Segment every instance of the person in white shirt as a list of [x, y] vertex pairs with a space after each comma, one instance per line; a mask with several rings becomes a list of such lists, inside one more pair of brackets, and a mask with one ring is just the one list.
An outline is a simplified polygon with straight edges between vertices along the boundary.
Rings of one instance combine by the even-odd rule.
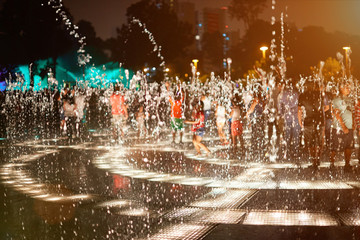
[[226, 116], [226, 108], [220, 103], [222, 102], [217, 102], [216, 105], [215, 118], [216, 116], [216, 125], [218, 130], [218, 134], [222, 145], [226, 145], [229, 144], [229, 143], [226, 138], [225, 134], [223, 130], [224, 127], [227, 119]]

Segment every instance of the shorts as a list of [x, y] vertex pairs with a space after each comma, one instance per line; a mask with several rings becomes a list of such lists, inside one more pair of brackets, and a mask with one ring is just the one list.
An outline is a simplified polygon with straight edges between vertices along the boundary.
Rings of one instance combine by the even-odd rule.
[[311, 125], [309, 126], [305, 126], [304, 129], [304, 136], [305, 146], [308, 147], [314, 147], [321, 146], [322, 144], [322, 129], [324, 128], [319, 125]]
[[61, 111], [60, 114], [60, 118], [61, 120], [65, 120], [65, 116], [64, 111]]
[[209, 118], [211, 113], [211, 110], [204, 110], [205, 123]]
[[332, 129], [331, 136], [331, 150], [334, 151], [343, 151], [346, 149], [353, 149], [354, 147], [354, 137], [353, 130], [351, 129], [349, 129], [349, 133], [345, 134], [343, 131], [339, 131], [339, 133], [336, 129]]
[[216, 119], [216, 123], [219, 124], [225, 124], [226, 122], [226, 118], [220, 117]]
[[171, 118], [171, 127], [173, 131], [183, 131], [183, 119], [175, 118]]
[[124, 115], [113, 115], [112, 119], [112, 123], [114, 127], [121, 128], [125, 127], [126, 123], [126, 120]]
[[242, 124], [238, 119], [237, 121], [233, 121], [231, 124], [231, 135], [234, 136], [241, 136], [242, 134], [243, 129]]
[[200, 128], [195, 131], [195, 135], [202, 137], [205, 135], [205, 128]]
[[140, 129], [145, 127], [145, 123], [144, 120], [139, 120], [141, 121], [137, 121], [137, 127]]

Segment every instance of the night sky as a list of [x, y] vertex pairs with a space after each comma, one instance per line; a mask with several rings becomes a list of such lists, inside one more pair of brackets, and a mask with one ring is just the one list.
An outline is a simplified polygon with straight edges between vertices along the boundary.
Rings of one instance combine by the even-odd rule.
[[[360, 14], [358, 14], [360, 7], [360, 0], [276, 0], [276, 6], [275, 11], [271, 11], [271, 0], [268, 1], [268, 8], [264, 12], [261, 17], [266, 20], [270, 21], [272, 14], [278, 19], [281, 17], [279, 13], [287, 8], [288, 17], [286, 21], [293, 23], [300, 28], [310, 25], [324, 27], [328, 32], [340, 31], [352, 34], [360, 35], [360, 28], [358, 24], [360, 21]], [[83, 19], [92, 22], [99, 37], [105, 39], [116, 35], [116, 27], [120, 27], [124, 23], [126, 23], [126, 9], [132, 4], [139, 0], [64, 0], [64, 4], [69, 8], [76, 21]], [[220, 7], [229, 5], [230, 0], [186, 0], [195, 3], [197, 8], [200, 9], [206, 6], [211, 7]], [[231, 28], [239, 28], [239, 23], [234, 21], [229, 24]]]

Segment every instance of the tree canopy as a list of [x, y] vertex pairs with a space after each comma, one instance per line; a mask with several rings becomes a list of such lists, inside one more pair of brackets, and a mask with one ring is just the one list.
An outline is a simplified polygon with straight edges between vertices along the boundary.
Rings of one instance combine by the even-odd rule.
[[0, 63], [13, 64], [28, 64], [39, 59], [45, 59], [51, 57], [55, 58], [61, 54], [73, 48], [76, 44], [66, 31], [65, 27], [53, 8], [40, 0], [7, 0], [3, 5], [0, 15], [0, 49], [1, 53], [0, 58]]
[[172, 62], [181, 57], [184, 53], [185, 48], [191, 44], [194, 37], [192, 33], [192, 26], [186, 23], [179, 21], [176, 14], [167, 1], [162, 0], [158, 1], [148, 0], [142, 0], [130, 6], [127, 11], [127, 16], [128, 20], [127, 25], [123, 25], [117, 32], [117, 37], [108, 41], [109, 47], [112, 52], [112, 59], [118, 61], [122, 62], [129, 67], [136, 68], [142, 68], [145, 64], [152, 65], [159, 65], [159, 59], [154, 52], [154, 48], [148, 35], [144, 33], [144, 29], [137, 24], [132, 23], [133, 18], [139, 19], [151, 33], [158, 45], [162, 47], [162, 54], [167, 62]]
[[259, 14], [265, 9], [266, 5], [266, 0], [232, 0], [228, 9], [229, 9], [230, 16], [244, 23], [246, 29], [249, 29], [250, 26], [255, 23], [258, 18]]

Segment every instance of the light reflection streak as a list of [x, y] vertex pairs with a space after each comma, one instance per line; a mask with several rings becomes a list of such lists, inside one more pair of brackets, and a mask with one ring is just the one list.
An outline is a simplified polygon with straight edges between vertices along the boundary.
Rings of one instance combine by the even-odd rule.
[[316, 212], [292, 211], [275, 210], [271, 211], [254, 211], [249, 213], [245, 218], [243, 224], [248, 225], [269, 225], [292, 226], [338, 226], [336, 219], [329, 214], [326, 213]]
[[345, 226], [360, 226], [360, 213], [356, 210], [353, 212], [338, 213], [339, 217]]
[[[256, 189], [345, 189], [352, 188], [349, 183], [343, 182], [309, 181], [268, 181], [274, 169], [291, 168], [297, 168], [297, 165], [286, 163], [273, 163], [269, 164], [257, 163], [240, 164], [236, 159], [224, 159], [213, 157], [209, 158], [205, 157], [197, 157], [183, 149], [179, 150], [174, 148], [159, 144], [153, 144], [137, 145], [130, 147], [120, 147], [106, 146], [87, 147], [84, 143], [84, 145], [64, 146], [57, 146], [61, 148], [88, 149], [107, 149], [108, 153], [97, 158], [94, 162], [97, 167], [105, 169], [110, 169], [110, 172], [139, 179], [143, 178], [152, 181], [164, 182], [188, 185], [193, 185], [209, 187], [222, 187], [218, 191], [227, 196], [223, 199], [215, 198], [219, 202], [214, 204], [211, 200], [203, 200], [195, 202], [193, 206], [205, 208], [217, 208], [234, 204], [234, 199], [225, 194], [232, 191], [231, 189], [251, 190]], [[191, 159], [222, 165], [240, 166], [251, 167], [241, 175], [229, 181], [222, 181], [210, 178], [199, 177], [199, 178], [183, 175], [157, 173], [146, 170], [138, 169], [125, 159], [127, 152], [135, 150], [140, 152], [148, 149], [152, 149], [163, 151], [186, 152], [185, 156]], [[44, 187], [44, 184], [35, 184], [33, 178], [27, 176], [25, 171], [16, 169], [17, 167], [24, 166], [26, 161], [34, 161], [51, 153], [57, 153], [57, 150], [38, 152], [32, 155], [21, 156], [15, 160], [17, 163], [8, 164], [4, 165], [0, 172], [2, 179], [6, 178], [4, 183], [11, 185], [19, 190], [35, 198], [39, 198], [45, 201], [65, 201], [91, 198], [90, 195], [61, 196], [47, 193], [46, 191], [34, 189], [35, 186]], [[321, 214], [319, 220], [314, 223], [308, 223], [314, 220], [315, 213], [309, 213], [303, 212], [295, 213], [273, 212], [269, 221], [275, 221], [275, 219], [282, 219], [284, 225], [300, 225], [315, 224], [323, 226], [329, 226], [329, 219], [323, 219]], [[229, 218], [226, 218], [226, 210], [223, 216], [217, 215], [215, 211], [208, 211], [208, 215], [202, 212], [201, 217], [197, 217], [198, 221], [213, 223], [220, 222], [230, 222]], [[132, 216], [144, 216], [149, 214], [149, 210], [140, 208], [118, 212], [121, 214]], [[254, 219], [252, 224], [264, 224], [265, 220], [259, 219]], [[126, 206], [130, 204], [125, 201], [122, 206], [119, 202], [117, 207]], [[321, 163], [321, 167], [329, 167], [328, 163]], [[253, 177], [259, 181], [249, 181]], [[233, 216], [239, 216], [240, 213], [235, 212]], [[246, 217], [254, 215], [251, 211]], [[215, 150], [222, 148], [212, 148]]]
[[90, 195], [79, 194], [77, 195], [66, 195], [50, 193], [50, 191], [45, 184], [39, 182], [30, 176], [30, 173], [26, 170], [22, 168], [27, 165], [25, 163], [37, 160], [51, 154], [58, 153], [58, 150], [43, 150], [41, 151], [37, 151], [31, 154], [20, 156], [14, 159], [15, 163], [9, 163], [5, 164], [0, 167], [0, 171], [1, 179], [6, 180], [3, 183], [16, 190], [32, 197], [46, 201], [52, 202], [57, 201], [72, 201], [76, 200], [89, 199], [93, 197]]
[[259, 166], [267, 166], [263, 164], [258, 164], [258, 167], [246, 169], [242, 174], [228, 181], [214, 179], [207, 177], [194, 178], [194, 177], [183, 175], [165, 174], [146, 170], [138, 169], [130, 165], [125, 158], [114, 158], [114, 153], [111, 151], [103, 155], [93, 161], [96, 166], [100, 168], [106, 169], [113, 173], [134, 178], [143, 179], [154, 182], [163, 182], [193, 186], [218, 187], [222, 187], [230, 189], [329, 189], [349, 189], [354, 188], [345, 182], [307, 181], [272, 181], [271, 179], [273, 175], [273, 169], [269, 169]]
[[111, 208], [115, 207], [120, 208], [125, 206], [129, 206], [131, 203], [130, 201], [126, 200], [113, 200], [111, 201], [104, 202], [102, 203], [97, 205], [96, 207], [102, 208], [103, 207]]
[[146, 216], [150, 214], [150, 213], [147, 209], [141, 208], [137, 209], [132, 209], [121, 211], [120, 211], [117, 213], [121, 215], [132, 216]]
[[208, 225], [198, 224], [194, 224], [184, 223], [182, 224], [178, 224], [170, 225], [170, 226], [163, 229], [158, 233], [151, 236], [150, 239], [158, 240], [171, 239], [186, 239], [190, 240], [194, 239], [198, 239], [206, 234], [206, 232], [210, 231], [213, 227], [213, 225], [207, 224]]

